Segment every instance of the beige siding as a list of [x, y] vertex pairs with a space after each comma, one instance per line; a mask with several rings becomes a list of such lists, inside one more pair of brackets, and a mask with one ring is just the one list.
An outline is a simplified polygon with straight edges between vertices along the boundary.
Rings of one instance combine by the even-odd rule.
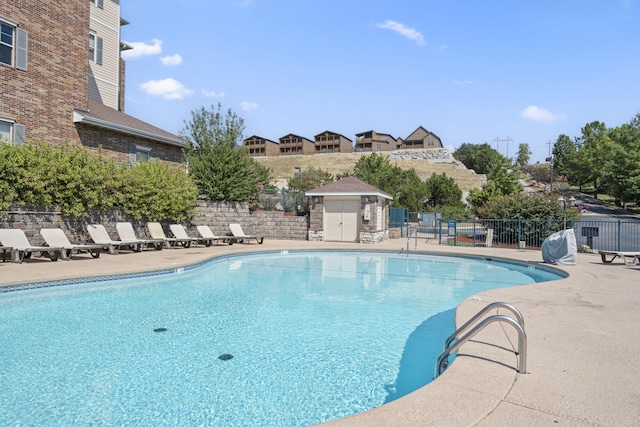
[[118, 109], [118, 102], [120, 43], [120, 7], [118, 2], [111, 0], [105, 0], [103, 10], [92, 4], [90, 9], [90, 30], [103, 40], [102, 65], [89, 61], [89, 96], [111, 108]]
[[324, 240], [329, 241], [333, 241], [358, 242], [358, 227], [360, 207], [360, 202], [359, 198], [341, 198], [325, 197], [324, 212]]

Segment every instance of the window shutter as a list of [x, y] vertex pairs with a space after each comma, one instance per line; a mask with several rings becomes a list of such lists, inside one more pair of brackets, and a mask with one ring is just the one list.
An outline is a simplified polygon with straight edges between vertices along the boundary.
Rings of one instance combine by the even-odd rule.
[[104, 0], [97, 0], [97, 7], [99, 7], [101, 9], [105, 8], [104, 7]]
[[15, 123], [13, 126], [13, 143], [16, 145], [23, 145], [26, 141], [25, 125]]
[[28, 34], [25, 30], [20, 28], [16, 28], [16, 68], [20, 70], [27, 71], [28, 42]]
[[131, 146], [129, 152], [129, 159], [131, 166], [136, 165], [137, 161], [137, 150], [135, 146]]
[[96, 62], [98, 65], [102, 65], [103, 47], [103, 39], [100, 37], [96, 37]]

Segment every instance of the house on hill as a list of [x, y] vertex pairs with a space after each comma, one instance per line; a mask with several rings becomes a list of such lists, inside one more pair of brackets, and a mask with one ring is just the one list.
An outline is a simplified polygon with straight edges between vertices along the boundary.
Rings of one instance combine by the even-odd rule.
[[353, 150], [353, 141], [340, 134], [328, 130], [314, 136], [315, 150], [315, 154], [334, 153], [351, 153]]
[[315, 146], [314, 142], [308, 139], [301, 136], [290, 133], [290, 134], [284, 136], [279, 139], [280, 150], [279, 154], [282, 156], [287, 155], [311, 155], [315, 153]]
[[70, 0], [62, 2], [47, 2], [28, 0], [0, 0], [0, 80], [3, 90], [0, 106], [0, 138], [18, 145], [32, 139], [59, 145], [70, 143], [81, 144], [96, 153], [100, 150], [102, 155], [122, 164], [157, 159], [170, 162], [182, 162], [183, 141], [177, 136], [128, 115], [124, 113], [125, 64], [119, 53], [131, 47], [120, 41], [120, 28], [129, 23], [120, 17], [120, 5], [118, 0]]
[[387, 193], [353, 176], [349, 176], [321, 187], [307, 191], [305, 195], [311, 198], [308, 239], [312, 241], [336, 241], [347, 242], [376, 243], [389, 238], [388, 220], [389, 214], [389, 204], [393, 197]]
[[392, 151], [396, 149], [397, 140], [392, 136], [388, 134], [380, 133], [371, 130], [369, 131], [363, 132], [356, 134], [355, 152], [360, 152]]
[[245, 139], [243, 143], [250, 157], [277, 156], [280, 154], [280, 148], [277, 142], [258, 136], [254, 135], [250, 137]]
[[420, 125], [417, 129], [401, 142], [398, 146], [399, 149], [423, 148], [443, 148], [442, 141], [438, 136], [421, 126]]

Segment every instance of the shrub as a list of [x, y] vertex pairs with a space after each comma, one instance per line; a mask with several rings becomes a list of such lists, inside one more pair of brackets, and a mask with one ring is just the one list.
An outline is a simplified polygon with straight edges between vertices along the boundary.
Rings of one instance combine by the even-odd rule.
[[153, 219], [166, 218], [179, 220], [192, 215], [196, 200], [197, 190], [186, 173], [169, 164], [159, 163], [140, 164], [135, 167], [119, 166], [99, 155], [92, 155], [84, 147], [69, 145], [60, 147], [41, 142], [31, 142], [21, 146], [0, 143], [0, 172], [3, 178], [0, 182], [0, 210], [5, 211], [13, 204], [44, 206], [56, 206], [65, 216], [84, 216], [93, 208], [100, 209], [120, 205], [124, 211], [138, 218], [145, 216]]

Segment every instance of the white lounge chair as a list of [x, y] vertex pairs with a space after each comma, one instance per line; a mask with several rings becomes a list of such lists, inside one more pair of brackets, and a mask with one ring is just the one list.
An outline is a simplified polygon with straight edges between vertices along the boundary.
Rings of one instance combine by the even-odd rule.
[[113, 255], [118, 254], [120, 249], [123, 247], [128, 247], [134, 251], [140, 251], [140, 245], [138, 244], [122, 242], [123, 241], [112, 240], [103, 225], [99, 224], [94, 224], [90, 225], [87, 225], [87, 229], [92, 239], [95, 243], [104, 247], [108, 249], [109, 253]]
[[52, 261], [57, 261], [63, 249], [59, 247], [43, 246], [34, 246], [30, 244], [23, 230], [19, 229], [0, 229], [0, 245], [7, 247], [12, 247], [12, 258], [13, 262], [19, 263], [23, 262], [24, 258], [30, 258], [34, 252], [40, 253], [41, 256], [45, 255]]
[[191, 238], [187, 239], [182, 239], [175, 237], [171, 238], [166, 236], [163, 229], [161, 224], [157, 222], [148, 222], [147, 226], [150, 236], [154, 239], [158, 239], [164, 241], [165, 246], [170, 247], [174, 247], [178, 244], [186, 248], [190, 247], [193, 240]]
[[261, 236], [249, 235], [245, 234], [240, 224], [234, 223], [229, 225], [231, 232], [236, 239], [242, 243], [245, 243], [249, 244], [250, 240], [255, 239], [258, 244], [262, 244], [265, 236]]
[[170, 224], [169, 228], [173, 236], [184, 241], [191, 240], [195, 244], [201, 243], [206, 246], [211, 246], [212, 241], [208, 239], [190, 237], [187, 233], [184, 227], [180, 224]]
[[40, 230], [41, 235], [45, 241], [47, 246], [54, 247], [61, 247], [61, 258], [68, 261], [73, 254], [84, 253], [89, 253], [94, 258], [99, 258], [103, 246], [96, 244], [72, 244], [69, 240], [62, 229], [58, 228], [45, 228]]
[[[626, 265], [637, 265], [640, 261], [640, 252], [635, 252], [613, 251], [599, 251], [601, 258], [602, 262], [607, 264], [612, 263], [615, 259], [619, 257], [623, 260]], [[607, 260], [607, 256], [612, 257]]]
[[160, 239], [139, 239], [136, 234], [132, 225], [130, 222], [118, 222], [116, 225], [116, 230], [121, 241], [125, 243], [139, 244], [141, 248], [146, 248], [153, 247], [157, 250], [161, 250], [164, 246], [164, 241]]
[[196, 227], [198, 231], [202, 238], [210, 241], [211, 242], [215, 241], [217, 245], [219, 241], [223, 241], [224, 243], [228, 243], [229, 245], [233, 244], [236, 240], [233, 236], [217, 236], [211, 229], [208, 225], [201, 225]]

